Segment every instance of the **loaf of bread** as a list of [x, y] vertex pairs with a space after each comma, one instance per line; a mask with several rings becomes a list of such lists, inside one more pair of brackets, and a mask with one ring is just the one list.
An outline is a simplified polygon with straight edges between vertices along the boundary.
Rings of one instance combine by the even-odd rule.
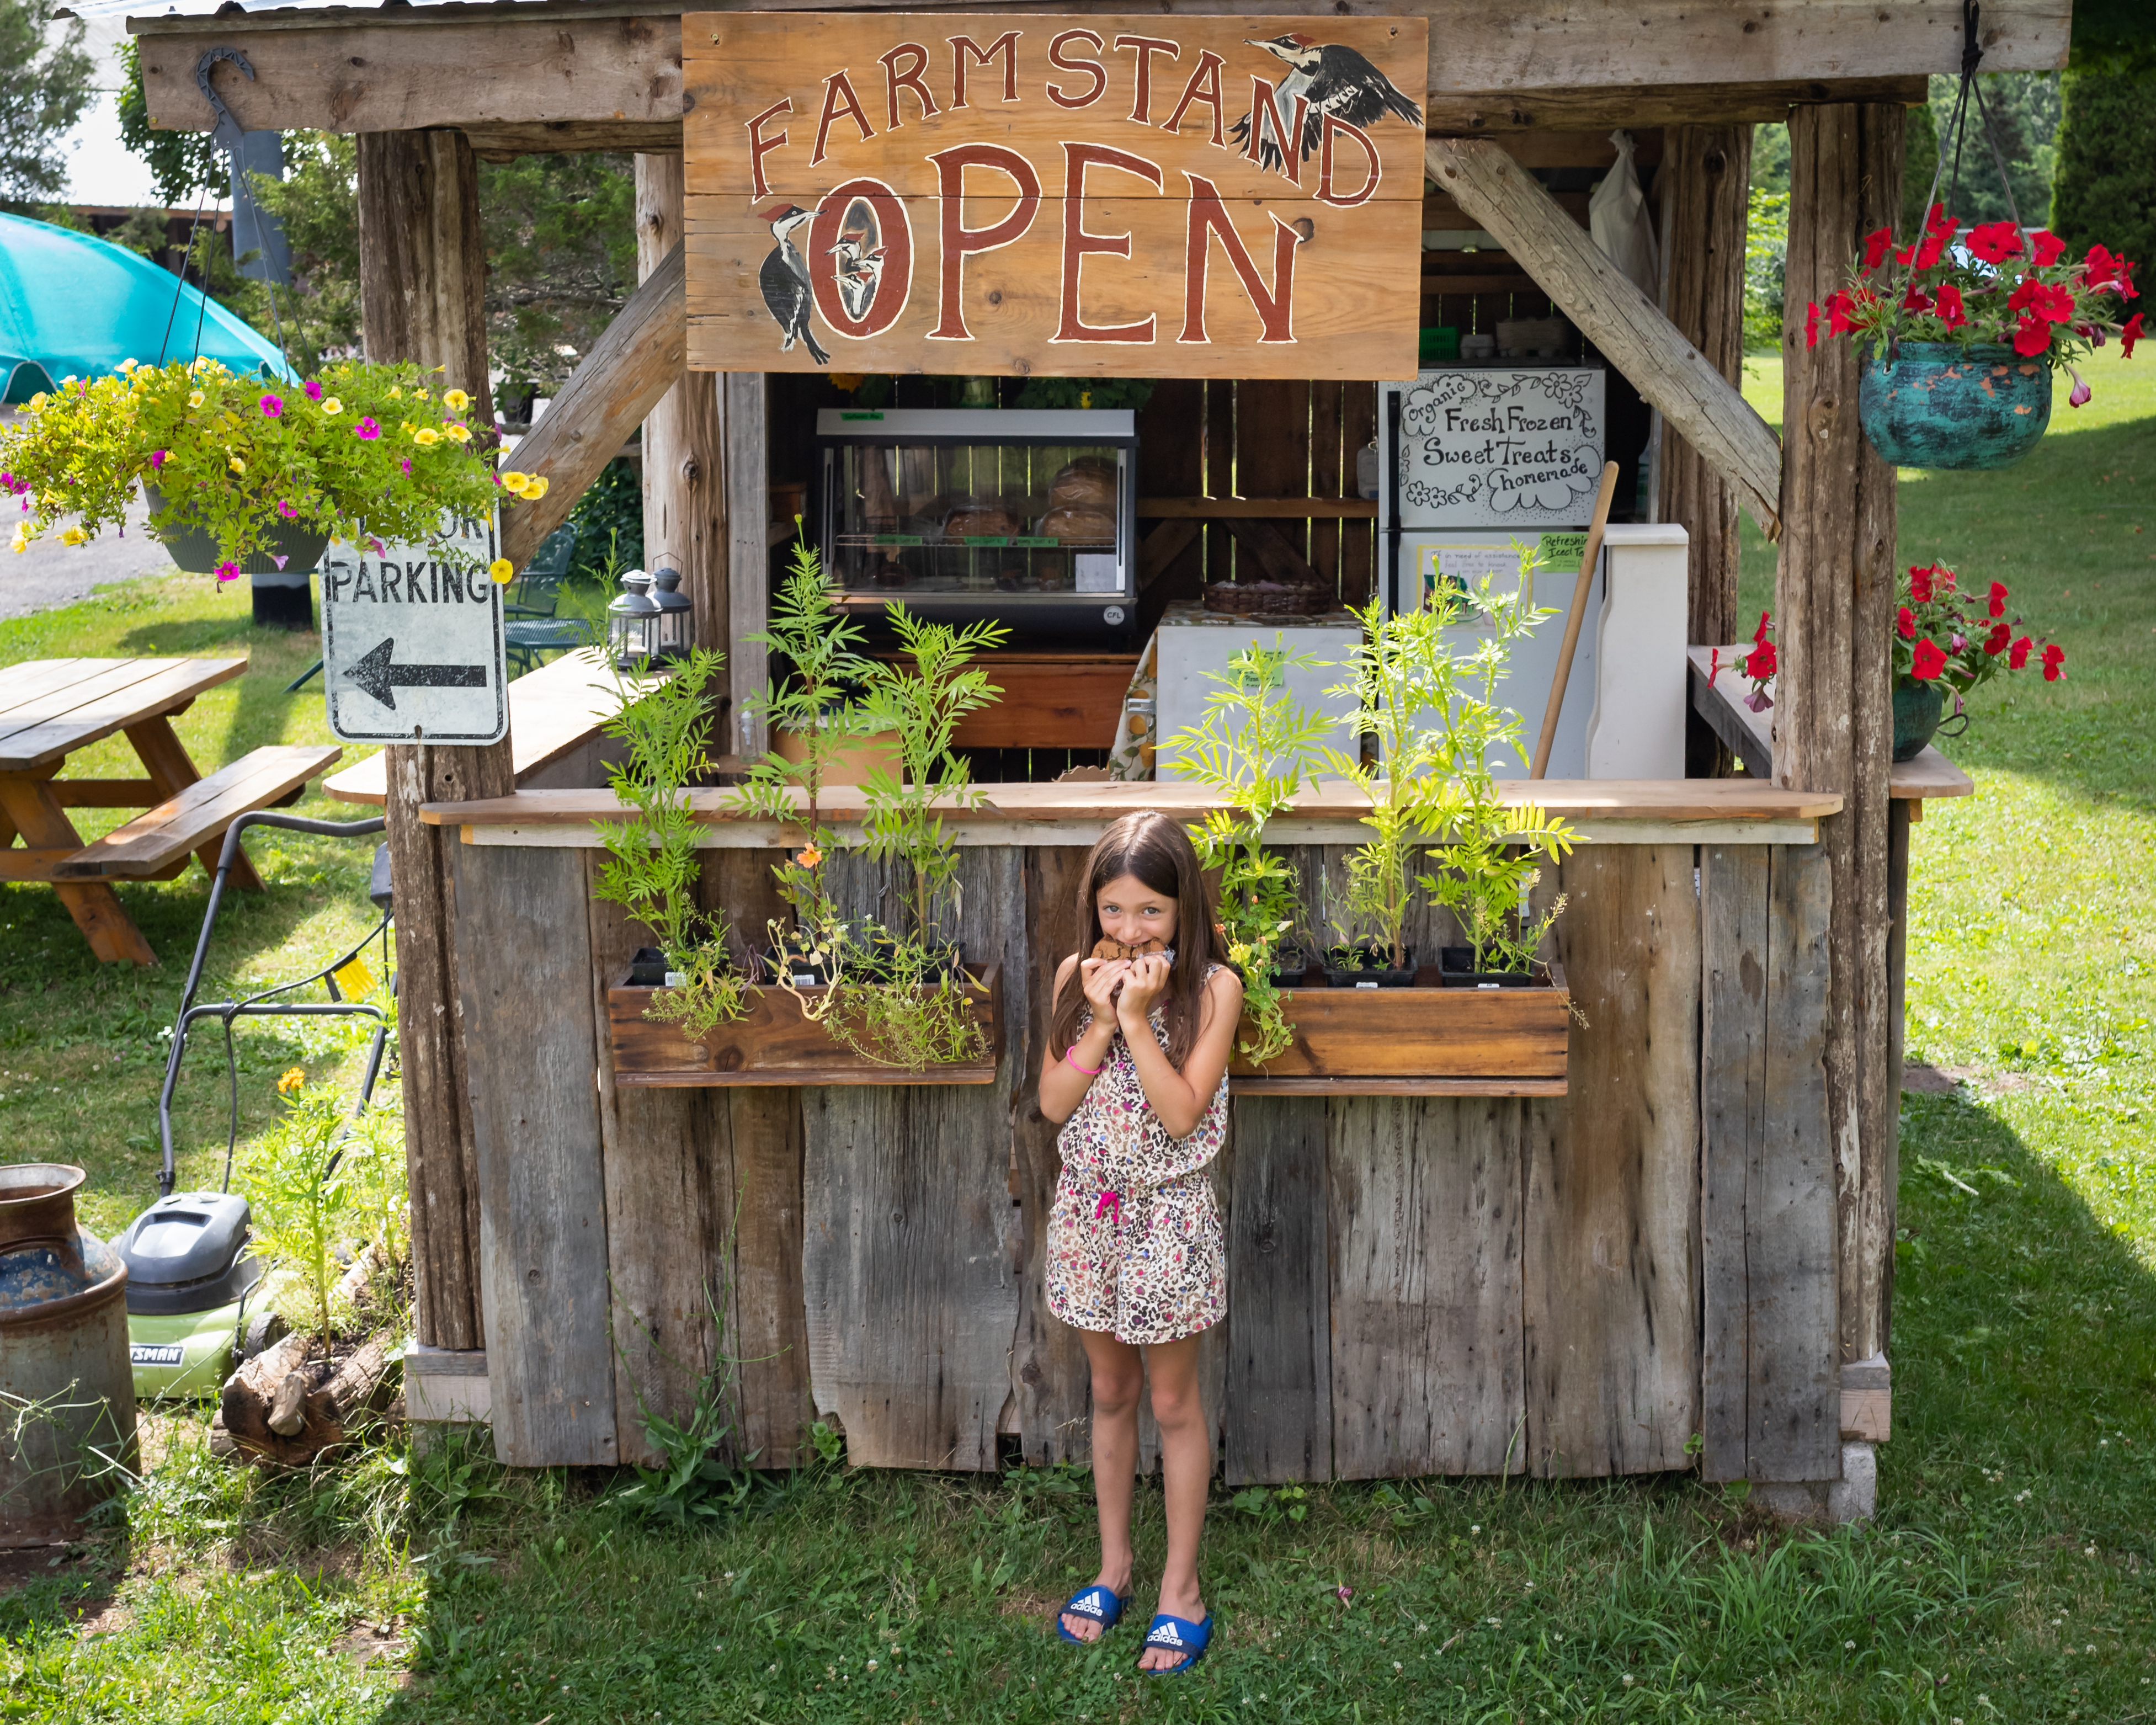
[[1091, 508], [1112, 515], [1116, 500], [1117, 469], [1113, 462], [1101, 457], [1080, 457], [1060, 470], [1051, 483], [1050, 499], [1050, 507]]
[[1040, 535], [1066, 542], [1094, 542], [1112, 545], [1116, 537], [1116, 522], [1111, 512], [1088, 506], [1060, 506], [1051, 508], [1040, 521]]
[[944, 530], [947, 538], [1013, 536], [1024, 534], [1023, 521], [1000, 500], [968, 500], [955, 505], [946, 521]]

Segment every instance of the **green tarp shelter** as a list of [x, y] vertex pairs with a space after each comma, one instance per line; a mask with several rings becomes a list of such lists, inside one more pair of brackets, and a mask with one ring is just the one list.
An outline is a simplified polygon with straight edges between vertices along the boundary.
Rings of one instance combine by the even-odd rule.
[[0, 213], [0, 401], [17, 403], [70, 376], [90, 377], [113, 372], [128, 357], [146, 365], [204, 355], [243, 373], [266, 367], [274, 375], [290, 378], [294, 374], [273, 347], [234, 315], [145, 258], [90, 235], [30, 219]]

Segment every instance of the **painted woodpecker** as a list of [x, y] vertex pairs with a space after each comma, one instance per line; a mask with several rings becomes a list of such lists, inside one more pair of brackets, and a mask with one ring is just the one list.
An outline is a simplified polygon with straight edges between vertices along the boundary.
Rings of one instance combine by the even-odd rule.
[[[1291, 124], [1297, 97], [1308, 102], [1300, 145], [1301, 157], [1306, 160], [1320, 146], [1325, 115], [1366, 129], [1388, 114], [1421, 129], [1421, 110], [1361, 53], [1342, 44], [1321, 44], [1307, 35], [1291, 33], [1266, 40], [1246, 39], [1246, 44], [1263, 49], [1281, 61], [1290, 70], [1276, 93], [1279, 123], [1260, 135], [1258, 146], [1260, 166], [1270, 170], [1281, 166], [1282, 154], [1276, 141]], [[1247, 143], [1255, 115], [1246, 115], [1230, 129], [1238, 144]]]
[[793, 238], [798, 228], [814, 218], [814, 212], [791, 203], [764, 213], [778, 245], [760, 266], [759, 285], [765, 304], [785, 335], [782, 352], [792, 352], [797, 339], [804, 341], [818, 364], [829, 364], [830, 356], [816, 341], [811, 326], [814, 298], [807, 261]]

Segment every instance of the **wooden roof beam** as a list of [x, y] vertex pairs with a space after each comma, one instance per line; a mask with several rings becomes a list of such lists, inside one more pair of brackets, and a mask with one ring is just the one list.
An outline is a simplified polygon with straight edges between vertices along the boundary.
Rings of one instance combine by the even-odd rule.
[[1712, 365], [1595, 245], [1591, 237], [1496, 141], [1440, 138], [1429, 141], [1425, 160], [1430, 177], [1504, 245], [1505, 251], [1710, 464], [1734, 486], [1743, 504], [1772, 539], [1780, 533], [1781, 447], [1772, 429]]

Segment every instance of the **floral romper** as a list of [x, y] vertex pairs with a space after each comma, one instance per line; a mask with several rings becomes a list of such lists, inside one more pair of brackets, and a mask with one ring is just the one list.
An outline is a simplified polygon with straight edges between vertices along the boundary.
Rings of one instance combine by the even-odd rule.
[[[1147, 1098], [1128, 1046], [1119, 1029], [1111, 1043], [1106, 1063], [1059, 1136], [1061, 1168], [1049, 1221], [1046, 1290], [1050, 1311], [1065, 1323], [1139, 1346], [1173, 1341], [1204, 1330], [1225, 1316], [1225, 1270], [1223, 1232], [1207, 1168], [1224, 1142], [1229, 1085], [1225, 1073], [1198, 1126], [1180, 1142], [1169, 1138]], [[1168, 1041], [1163, 1013], [1156, 1007], [1150, 1023], [1164, 1050]]]

